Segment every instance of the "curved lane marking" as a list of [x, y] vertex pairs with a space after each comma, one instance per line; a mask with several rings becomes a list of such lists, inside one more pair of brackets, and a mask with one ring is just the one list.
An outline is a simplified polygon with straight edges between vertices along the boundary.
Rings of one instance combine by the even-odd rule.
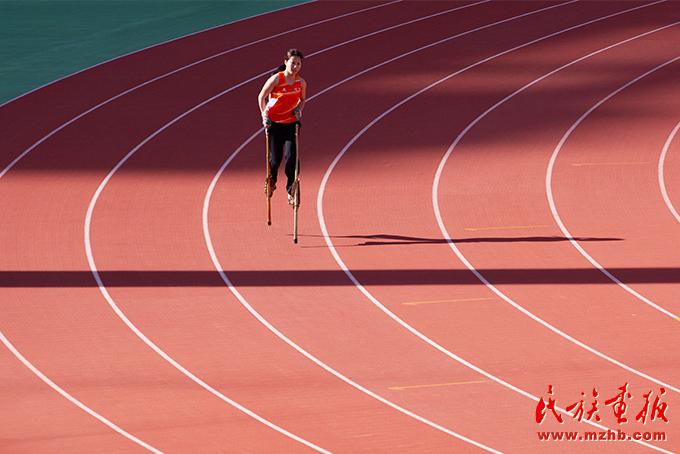
[[[341, 259], [331, 240], [324, 221], [323, 212], [323, 194], [330, 175], [340, 159], [353, 144], [369, 129], [382, 118], [417, 96], [437, 85], [461, 73], [493, 59], [530, 45], [575, 29], [613, 17], [661, 3], [666, 0], [662, 0], [613, 14], [572, 27], [529, 42], [498, 54], [471, 65], [436, 82], [405, 99], [374, 119], [347, 144], [336, 157], [329, 167], [322, 181], [317, 200], [317, 214], [324, 237], [329, 248], [337, 263], [358, 289], [377, 307], [403, 327], [433, 347], [451, 358], [508, 388], [535, 401], [540, 401], [537, 397], [514, 386], [490, 374], [444, 348], [409, 325], [383, 306], [355, 277]], [[518, 91], [491, 108], [465, 129], [447, 152], [439, 167], [433, 188], [433, 203], [440, 227], [444, 236], [449, 244], [460, 258], [476, 276], [499, 296], [515, 307], [560, 335], [595, 354], [595, 350], [566, 335], [518, 305], [496, 289], [460, 254], [452, 240], [448, 235], [444, 226], [438, 209], [437, 188], [443, 167], [446, 160], [462, 137], [474, 124], [496, 107], [518, 93]], [[664, 449], [638, 440], [634, 440], [647, 447], [661, 452], [674, 454]], [[672, 24], [621, 42], [621, 44], [677, 24]], [[599, 428], [607, 430], [608, 428], [592, 421], [587, 421], [587, 423]], [[669, 385], [665, 385], [670, 389], [679, 390]], [[557, 408], [564, 413], [568, 413], [565, 409]], [[631, 369], [621, 363], [613, 363]], [[663, 383], [642, 374], [653, 381]], [[605, 355], [599, 354], [603, 358], [608, 359]]]
[[[607, 101], [630, 86], [647, 76], [679, 60], [680, 56], [673, 59], [654, 68], [634, 79], [618, 89], [611, 93], [593, 106], [576, 121], [568, 130], [560, 140], [551, 157], [546, 174], [546, 181], [545, 183], [548, 200], [552, 214], [559, 227], [565, 236], [569, 241], [579, 252], [584, 257], [595, 267], [612, 281], [632, 295], [646, 304], [664, 314], [678, 320], [677, 315], [658, 305], [634, 290], [614, 276], [613, 274], [603, 267], [591, 256], [586, 251], [571, 235], [562, 221], [559, 215], [552, 193], [552, 176], [555, 163], [559, 153], [567, 139], [576, 128], [595, 110]], [[680, 24], [680, 22], [671, 25], [675, 25]]]
[[69, 401], [116, 432], [152, 452], [159, 454], [163, 454], [163, 452], [157, 449], [127, 432], [122, 429], [101, 415], [85, 405], [63, 389], [45, 375], [24, 357], [5, 336], [1, 331], [0, 333], [0, 340], [28, 369], [50, 387]]
[[[238, 291], [228, 278], [221, 265], [214, 250], [210, 236], [208, 218], [209, 205], [211, 197], [217, 182], [228, 166], [241, 150], [259, 135], [262, 131], [257, 131], [236, 150], [224, 164], [217, 173], [211, 184], [205, 199], [203, 214], [204, 233], [209, 251], [217, 270], [226, 284], [243, 305], [262, 323], [275, 334], [299, 352], [331, 373], [349, 384], [397, 410], [431, 426], [490, 451], [498, 452], [425, 419], [383, 398], [364, 388], [335, 371], [294, 343], [272, 325], [257, 312]], [[456, 35], [406, 53], [363, 71], [323, 90], [308, 100], [310, 100], [344, 83], [372, 70], [405, 57], [412, 54], [459, 37], [497, 25], [576, 2], [577, 0], [567, 2], [520, 15]], [[494, 380], [536, 401], [539, 399], [477, 368], [473, 365], [454, 355], [453, 358], [460, 362]], [[536, 42], [561, 33], [644, 7], [650, 6], [651, 4], [617, 13], [584, 23], [580, 25], [532, 42]], [[386, 311], [358, 282], [340, 260], [339, 264], [357, 287], [376, 303], [381, 310]], [[320, 213], [320, 222], [324, 231], [325, 238], [335, 256], [337, 261], [339, 257], [328, 237], [323, 220], [322, 209]], [[398, 322], [432, 345], [436, 345], [430, 340], [397, 318]], [[325, 177], [319, 195], [319, 202], [322, 198], [323, 187], [328, 176], [339, 159], [337, 156]], [[376, 120], [358, 134], [362, 135]], [[479, 65], [490, 58], [471, 66], [466, 69]], [[595, 426], [606, 429], [606, 427], [593, 423]], [[393, 314], [388, 311], [386, 313], [394, 318]], [[341, 153], [351, 146], [351, 142]], [[515, 49], [497, 55], [502, 55]], [[445, 352], [451, 357], [451, 352]]]
[[[500, 453], [500, 452], [426, 419], [406, 409], [399, 406], [353, 381], [330, 367], [292, 341], [257, 312], [235, 287], [226, 274], [213, 247], [209, 227], [208, 216], [211, 198], [218, 181], [228, 166], [241, 151], [246, 146], [263, 132], [259, 130], [235, 150], [219, 170], [213, 179], [204, 200], [203, 215], [203, 227], [206, 244], [216, 269], [225, 283], [234, 295], [249, 312], [275, 335], [301, 354], [325, 370], [351, 386], [396, 410], [421, 422], [450, 435], [493, 453]], [[427, 46], [429, 47], [484, 29], [522, 17], [575, 2], [575, 0], [521, 15], [450, 37]], [[344, 83], [370, 71], [423, 49], [419, 48], [418, 50], [406, 53], [365, 70], [329, 87], [310, 97], [309, 101]], [[309, 55], [315, 55], [337, 47], [337, 45]], [[465, 5], [464, 8], [472, 5]], [[462, 8], [455, 8], [451, 11]], [[357, 39], [348, 42], [353, 42]]]
[[[323, 218], [322, 200], [323, 196], [323, 190], [330, 174], [340, 158], [356, 140], [361, 135], [381, 118], [407, 101], [433, 86], [438, 84], [438, 82], [412, 96], [399, 104], [373, 121], [358, 134], [339, 154], [328, 169], [321, 186], [317, 200], [317, 212], [325, 240], [340, 267], [359, 290], [381, 310], [405, 328], [432, 346], [459, 362], [506, 387], [537, 402], [538, 398], [488, 373], [448, 351], [425, 336], [384, 308], [356, 279], [341, 260], [330, 239]], [[206, 196], [203, 212], [204, 230], [207, 244], [216, 267], [222, 278], [234, 294], [249, 311], [274, 333], [294, 348], [315, 362], [318, 360], [295, 344], [255, 311], [233, 285], [222, 268], [212, 245], [208, 224], [208, 214], [210, 199], [217, 182], [228, 166], [240, 151], [262, 132], [258, 131], [254, 134], [233, 153], [220, 169], [214, 179]], [[463, 70], [469, 69], [511, 51], [565, 32], [622, 14], [663, 2], [655, 2], [649, 4], [600, 18], [562, 31], [531, 42], [482, 61]], [[360, 73], [320, 92], [317, 96], [357, 76], [383, 65], [381, 64]], [[636, 441], [647, 447], [665, 453], [673, 453], [641, 441]], [[388, 61], [383, 64], [393, 62], [417, 51], [413, 51]], [[609, 428], [591, 421], [587, 423], [605, 430]], [[573, 2], [569, 2], [536, 11], [534, 13], [565, 5]], [[361, 386], [348, 381], [351, 385], [363, 390]], [[387, 400], [386, 404], [398, 409], [395, 405]], [[440, 44], [452, 38], [448, 38], [432, 45]], [[562, 412], [567, 413], [565, 409], [557, 408]], [[322, 368], [328, 367], [319, 362]], [[366, 390], [369, 395], [374, 395], [370, 391]], [[384, 400], [379, 396], [375, 396], [379, 400]], [[413, 416], [422, 420], [417, 414]], [[412, 413], [404, 409], [408, 414]]]
[[[65, 128], [98, 109], [114, 101], [143, 87], [184, 70], [229, 53], [267, 40], [278, 36], [282, 36], [288, 33], [364, 12], [404, 1], [396, 0], [392, 2], [366, 8], [303, 26], [245, 44], [195, 62], [152, 79], [129, 89], [98, 104], [59, 126], [36, 142], [23, 152], [0, 172], [0, 179], [8, 173], [17, 163], [34, 149]], [[119, 428], [111, 422], [74, 398], [45, 375], [24, 357], [14, 346], [0, 330], [0, 340], [22, 363], [45, 383], [67, 399], [94, 417], [131, 440], [154, 452], [162, 453], [155, 448]], [[86, 250], [89, 245], [89, 227], [91, 220], [91, 211], [95, 204], [91, 204], [85, 228]], [[228, 92], [263, 75], [259, 75], [229, 90]], [[124, 158], [121, 164], [131, 156], [136, 149]], [[95, 275], [98, 285], [102, 282], [99, 276]], [[88, 261], [90, 261], [91, 249], [88, 253]], [[319, 452], [328, 452], [318, 447]], [[308, 443], [303, 440], [304, 445]], [[216, 98], [211, 98], [210, 101]]]
[[[94, 210], [97, 200], [112, 177], [135, 153], [150, 141], [180, 120], [218, 98], [240, 87], [269, 73], [265, 72], [230, 88], [214, 96], [185, 112], [150, 135], [127, 154], [109, 173], [99, 186], [91, 202], [87, 212], [84, 229], [85, 245], [89, 265], [101, 292], [111, 307], [121, 320], [145, 343], [160, 356], [196, 383], [217, 397], [271, 428], [283, 434], [320, 452], [329, 452], [303, 439], [268, 421], [222, 394], [186, 369], [157, 346], [132, 323], [119, 308], [108, 292], [97, 270], [91, 246], [90, 228]], [[404, 413], [418, 420], [458, 438], [493, 453], [503, 454], [497, 451], [426, 420], [404, 409]], [[232, 286], [218, 262], [215, 265], [226, 284], [248, 309], [248, 304]], [[405, 25], [490, 1], [484, 0], [477, 3], [455, 8], [416, 20], [403, 23]], [[204, 232], [209, 239], [209, 231], [207, 231], [207, 209], [210, 198], [207, 194], [204, 206]], [[258, 131], [236, 151], [223, 167], [223, 170], [235, 155], [248, 143], [262, 132]], [[337, 376], [342, 376], [317, 359], [317, 364]], [[395, 408], [394, 404], [366, 390], [364, 391]], [[276, 333], [275, 329], [257, 314], [258, 319]], [[288, 343], [309, 358], [309, 354], [294, 344]], [[208, 241], [214, 263], [217, 258], [208, 239]], [[315, 55], [340, 46], [336, 45], [315, 53]], [[211, 185], [210, 194], [219, 177], [219, 173]], [[354, 42], [362, 37], [350, 40], [343, 44]], [[373, 32], [363, 37], [373, 36], [378, 32]], [[398, 27], [394, 26], [382, 31], [390, 30]]]
[[[668, 138], [663, 148], [658, 165], [658, 178], [662, 195], [667, 206], [677, 221], [680, 222], [680, 216], [671, 201], [666, 189], [664, 175], [664, 168], [666, 156], [671, 144], [680, 128], [680, 123], [678, 123]], [[680, 317], [675, 317], [676, 320], [680, 321]]]
[[438, 207], [438, 187], [445, 164], [451, 154], [464, 135], [483, 118], [496, 108], [523, 91], [550, 76], [589, 57], [634, 40], [680, 24], [680, 21], [672, 24], [656, 29], [628, 39], [590, 54], [552, 71], [518, 90], [497, 103], [481, 115], [474, 121], [461, 133], [450, 147], [441, 162], [434, 182], [432, 195], [435, 212], [440, 229], [447, 242], [454, 252], [470, 271], [491, 290], [509, 304], [543, 326], [571, 342], [605, 360], [639, 376], [679, 393], [680, 389], [634, 369], [602, 353], [572, 337], [548, 323], [512, 300], [490, 283], [463, 255], [449, 236]]
[[[68, 78], [85, 72], [112, 62], [121, 58], [136, 54], [141, 52], [168, 44], [186, 38], [248, 20], [302, 6], [303, 3], [259, 14], [202, 30], [146, 47], [121, 56], [115, 57], [87, 68], [75, 72], [71, 74], [57, 79], [40, 87], [38, 87], [0, 105], [0, 108], [39, 90], [55, 84]], [[303, 26], [283, 32], [242, 45], [195, 62], [179, 69], [158, 77], [147, 82], [150, 83], [169, 75], [195, 65], [223, 55], [276, 37], [283, 36], [291, 32], [297, 31], [331, 21], [370, 10], [379, 8], [393, 4], [402, 2], [405, 0], [394, 0], [390, 2], [361, 9]], [[312, 3], [320, 0], [310, 0], [305, 3]], [[146, 83], [133, 88], [135, 89], [147, 84]]]
[[215, 267], [225, 284], [242, 305], [249, 312], [263, 325], [292, 348], [311, 361], [329, 373], [361, 392], [394, 409], [416, 420], [461, 440], [493, 453], [502, 454], [500, 451], [496, 450], [450, 430], [388, 400], [355, 382], [329, 366], [301, 347], [276, 328], [253, 307], [241, 294], [227, 276], [218, 258], [211, 239], [208, 220], [208, 215], [211, 198], [217, 183], [223, 172], [237, 154], [254, 138], [262, 134], [258, 132], [234, 152], [230, 158], [222, 167], [211, 183], [205, 198], [203, 209], [203, 227], [206, 244]]
[[[146, 83], [125, 92], [105, 102], [98, 105], [70, 121], [47, 136], [46, 136], [40, 141], [35, 144], [29, 149], [20, 156], [13, 162], [0, 174], [0, 178], [20, 159], [37, 146], [45, 140], [50, 137], [57, 132], [75, 121], [88, 113], [89, 113], [114, 99], [130, 92], [139, 87], [148, 84], [154, 81], [150, 81]], [[12, 351], [12, 349], [8, 343], [7, 339], [3, 335], [3, 340], [6, 344]], [[155, 81], [165, 76], [160, 77], [153, 80]], [[181, 69], [172, 72], [177, 72], [181, 70]], [[173, 74], [169, 73], [165, 75]], [[193, 66], [192, 64], [188, 66]], [[20, 352], [15, 352], [18, 353]]]
[[[238, 46], [217, 54], [202, 59], [149, 80], [122, 92], [100, 103], [78, 115], [55, 129], [36, 142], [22, 153], [0, 172], [0, 179], [23, 158], [35, 148], [59, 132], [87, 115], [108, 104], [139, 89], [180, 72], [211, 60], [265, 41], [292, 33], [298, 31], [320, 25], [325, 23], [365, 12], [370, 10], [387, 6], [404, 1], [405, 0], [397, 0], [388, 3], [370, 7], [356, 11], [295, 28]], [[238, 88], [238, 87], [262, 77], [271, 72], [270, 71], [258, 75], [232, 88]], [[219, 96], [227, 92], [223, 92]]]
[[[678, 22], [642, 34], [625, 40], [592, 53], [565, 65], [547, 74], [516, 91], [491, 107], [465, 128], [448, 150], [441, 162], [433, 186], [433, 203], [438, 222], [447, 242], [454, 250], [461, 260], [482, 282], [493, 290], [500, 297], [533, 319], [566, 339], [611, 362], [656, 383], [680, 393], [678, 388], [655, 379], [610, 358], [562, 332], [522, 307], [503, 294], [481, 275], [460, 252], [446, 231], [438, 206], [438, 200], [437, 191], [442, 172], [446, 162], [456, 146], [467, 132], [494, 109], [531, 86], [563, 69], [573, 65], [587, 58], [628, 42], [671, 27], [680, 24]], [[657, 2], [628, 10], [558, 32], [498, 54], [465, 68], [438, 81], [402, 101], [372, 121], [349, 142], [337, 156], [329, 168], [322, 182], [317, 201], [317, 210], [323, 233], [327, 243], [336, 260], [353, 282], [377, 305], [390, 316], [415, 333], [432, 345], [444, 352], [450, 353], [399, 319], [371, 296], [346, 267], [333, 245], [325, 225], [323, 214], [323, 192], [332, 171], [340, 159], [351, 146], [370, 128], [381, 119], [405, 103], [433, 87], [457, 75], [482, 63], [506, 54], [510, 52], [557, 35], [610, 17], [653, 5], [663, 2]]]
[[667, 140], [663, 148], [658, 165], [658, 179], [663, 198], [667, 206], [677, 221], [680, 222], [680, 216], [674, 206], [666, 190], [664, 175], [664, 168], [666, 156], [671, 144], [680, 128], [680, 123], [678, 123], [673, 130]]
[[118, 306], [109, 293], [97, 269], [91, 245], [90, 227], [95, 206], [103, 190], [115, 173], [143, 144], [147, 143], [148, 139], [134, 149], [122, 160], [115, 166], [101, 183], [92, 199], [88, 208], [84, 227], [85, 247], [89, 266], [100, 291], [112, 309], [131, 331], [158, 355], [183, 374], [198, 385], [216, 397], [270, 428], [319, 452], [330, 454], [330, 452], [294, 434], [271, 422], [226, 396], [192, 373], [167, 354], [134, 325]]

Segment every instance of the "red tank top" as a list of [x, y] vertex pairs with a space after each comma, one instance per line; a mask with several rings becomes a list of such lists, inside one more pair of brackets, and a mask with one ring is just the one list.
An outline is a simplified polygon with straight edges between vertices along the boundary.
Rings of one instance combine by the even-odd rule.
[[295, 81], [291, 86], [287, 83], [283, 72], [278, 72], [278, 84], [269, 96], [268, 106], [269, 118], [272, 122], [281, 123], [292, 123], [296, 121], [294, 110], [300, 100], [302, 85], [299, 77], [296, 74]]

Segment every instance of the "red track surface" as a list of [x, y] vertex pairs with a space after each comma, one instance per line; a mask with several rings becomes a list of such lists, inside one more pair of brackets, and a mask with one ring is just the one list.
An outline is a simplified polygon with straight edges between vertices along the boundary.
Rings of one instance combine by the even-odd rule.
[[[0, 242], [1, 366], [0, 453], [15, 453], [420, 452], [578, 452], [611, 453], [680, 452], [680, 321], [680, 218], [680, 156], [674, 130], [679, 121], [680, 5], [675, 2], [401, 2], [389, 3], [314, 2], [173, 41], [76, 74], [1, 107]], [[265, 223], [264, 147], [255, 100], [267, 71], [290, 45], [303, 49], [310, 98], [301, 137], [302, 195], [299, 244], [292, 242], [292, 213], [281, 193], [274, 194], [273, 226]], [[665, 433], [666, 441], [539, 441], [542, 431], [606, 432]], [[659, 396], [669, 421], [636, 421], [648, 391]], [[584, 399], [586, 412], [597, 399], [601, 421], [594, 425], [564, 412], [567, 406]], [[535, 417], [538, 399], [553, 397], [566, 422], [560, 426], [550, 411], [540, 426]], [[610, 400], [628, 383], [627, 424], [618, 424]]]

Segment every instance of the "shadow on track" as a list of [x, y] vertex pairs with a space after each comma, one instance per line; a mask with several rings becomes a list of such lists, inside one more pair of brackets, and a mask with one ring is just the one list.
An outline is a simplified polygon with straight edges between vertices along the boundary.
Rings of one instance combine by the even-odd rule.
[[[225, 272], [235, 287], [300, 287], [349, 286], [354, 285], [342, 270], [234, 270]], [[102, 271], [100, 275], [105, 286], [109, 288], [124, 287], [137, 288], [226, 287], [217, 271], [188, 271]], [[364, 285], [385, 285], [400, 286], [423, 285], [483, 285], [468, 269], [353, 269], [352, 274]], [[516, 285], [525, 284], [539, 285], [544, 284], [601, 284], [616, 285], [597, 268], [582, 268], [564, 269], [548, 268], [544, 269], [483, 269], [477, 270], [494, 284]], [[97, 283], [90, 271], [0, 271], [0, 288], [69, 288], [96, 287]], [[654, 283], [680, 283], [680, 268], [655, 268], [615, 268], [609, 270], [622, 281], [631, 284]]]
[[[384, 234], [378, 234], [374, 235], [364, 235], [334, 236], [331, 238], [358, 239], [368, 240], [354, 245], [334, 245], [334, 247], [374, 246], [385, 245], [404, 245], [427, 244], [447, 244], [447, 240], [443, 238], [424, 238]], [[497, 237], [467, 238], [453, 239], [452, 241], [457, 244], [470, 243], [505, 243], [528, 242], [560, 242], [569, 241], [569, 238], [561, 236], [532, 236], [530, 237]], [[572, 238], [576, 241], [582, 242], [605, 241], [624, 241], [620, 238], [592, 238], [583, 237], [579, 238]]]

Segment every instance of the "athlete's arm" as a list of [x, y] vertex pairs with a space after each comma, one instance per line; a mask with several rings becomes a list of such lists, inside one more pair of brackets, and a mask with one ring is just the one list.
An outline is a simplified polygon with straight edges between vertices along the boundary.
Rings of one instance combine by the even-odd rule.
[[302, 78], [300, 79], [301, 85], [300, 99], [296, 108], [298, 112], [297, 116], [298, 120], [302, 115], [302, 111], [304, 107], [306, 100], [306, 82]]
[[278, 75], [276, 74], [270, 77], [264, 85], [261, 91], [258, 96], [258, 103], [261, 113], [264, 114], [266, 107], [267, 103], [267, 99], [271, 92], [275, 89], [278, 82]]

